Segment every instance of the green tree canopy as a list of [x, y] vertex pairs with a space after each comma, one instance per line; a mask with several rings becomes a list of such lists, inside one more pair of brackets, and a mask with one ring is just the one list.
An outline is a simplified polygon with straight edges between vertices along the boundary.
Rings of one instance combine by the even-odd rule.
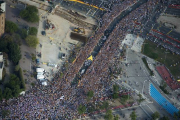
[[116, 83], [114, 86], [113, 84], [113, 92], [116, 93], [119, 91], [119, 87]]
[[7, 49], [7, 45], [8, 45], [7, 41], [3, 40], [0, 40], [0, 51], [2, 52], [6, 52], [7, 54], [9, 50]]
[[0, 89], [0, 102], [3, 98], [3, 96], [1, 88]]
[[19, 65], [19, 64], [15, 66], [15, 70], [16, 72], [19, 71], [20, 66]]
[[19, 34], [14, 34], [13, 36], [14, 40], [13, 38], [14, 42], [15, 42], [19, 45], [23, 44], [22, 43], [21, 38]]
[[6, 87], [3, 93], [3, 97], [7, 100], [13, 97], [12, 94], [12, 92], [10, 88]]
[[87, 108], [83, 105], [80, 105], [78, 108], [78, 112], [80, 115], [85, 113], [86, 109]]
[[161, 120], [169, 120], [169, 117], [165, 116], [161, 118], [159, 119]]
[[137, 116], [134, 110], [130, 115], [131, 120], [136, 120]]
[[18, 78], [19, 77], [14, 74], [12, 74], [11, 73], [9, 82], [5, 84], [5, 87], [11, 89], [11, 92], [13, 93], [11, 93], [13, 97], [18, 97], [18, 96], [21, 91], [20, 87], [22, 83], [22, 81]]
[[106, 109], [107, 110], [109, 106], [109, 105], [108, 101], [104, 101], [100, 107], [100, 109]]
[[113, 117], [112, 110], [107, 110], [105, 115], [104, 118], [106, 120], [113, 120]]
[[155, 120], [160, 117], [159, 113], [157, 111], [152, 114], [152, 119]]
[[93, 91], [90, 91], [87, 93], [88, 99], [92, 98], [94, 94]]
[[15, 43], [11, 43], [9, 46], [9, 55], [10, 61], [11, 59], [13, 63], [17, 64], [21, 58], [21, 52], [19, 46]]
[[180, 117], [180, 111], [179, 109], [178, 114], [177, 112], [179, 119]]
[[25, 10], [23, 10], [20, 12], [20, 16], [24, 19], [29, 22], [38, 22], [39, 20], [38, 11], [36, 7], [32, 6], [27, 6]]
[[39, 42], [38, 38], [35, 36], [30, 35], [25, 39], [27, 43], [30, 47], [36, 47]]
[[9, 110], [2, 110], [1, 112], [2, 118], [6, 118], [5, 117], [9, 116], [10, 112]]
[[119, 98], [119, 94], [117, 93], [113, 93], [112, 96], [113, 99], [115, 99]]
[[35, 35], [36, 36], [38, 31], [37, 28], [33, 27], [31, 27], [29, 31], [29, 35]]
[[10, 21], [6, 21], [5, 24], [5, 32], [11, 33], [11, 34], [17, 31], [18, 30], [18, 26], [14, 23]]
[[25, 29], [18, 29], [18, 34], [20, 34], [21, 38], [24, 39], [27, 37], [27, 30]]
[[119, 120], [120, 119], [119, 115], [116, 115], [114, 118], [114, 120]]

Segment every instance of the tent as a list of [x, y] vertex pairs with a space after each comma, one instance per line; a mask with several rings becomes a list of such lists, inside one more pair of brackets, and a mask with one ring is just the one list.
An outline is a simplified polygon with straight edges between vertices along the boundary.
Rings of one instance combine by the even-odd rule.
[[45, 80], [43, 83], [42, 81], [42, 85], [47, 86], [47, 82]]
[[44, 72], [44, 69], [42, 68], [36, 68], [36, 72]]
[[44, 75], [37, 75], [37, 79], [44, 79]]
[[87, 59], [93, 61], [93, 56], [92, 55]]
[[37, 75], [43, 75], [43, 72], [37, 72]]

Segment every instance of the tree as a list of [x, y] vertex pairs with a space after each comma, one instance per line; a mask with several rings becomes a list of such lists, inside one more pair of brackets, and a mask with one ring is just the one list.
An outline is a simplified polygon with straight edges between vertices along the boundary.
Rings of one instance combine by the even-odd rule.
[[1, 88], [0, 89], [0, 102], [3, 98], [3, 96]]
[[178, 118], [178, 114], [176, 113], [174, 113], [173, 116], [175, 120], [179, 119]]
[[20, 66], [19, 65], [18, 63], [15, 67], [15, 70], [16, 72], [19, 71]]
[[178, 114], [177, 112], [179, 119], [180, 117], [180, 111], [179, 109]]
[[13, 97], [12, 94], [12, 93], [11, 89], [6, 87], [3, 93], [3, 97], [7, 100]]
[[29, 31], [29, 35], [37, 35], [38, 30], [36, 29], [38, 28], [32, 27], [31, 27]]
[[19, 74], [18, 75], [21, 82], [20, 88], [23, 90], [27, 89], [26, 88], [24, 79], [22, 74], [22, 70], [23, 69], [19, 68]]
[[145, 100], [139, 92], [138, 97], [139, 95], [139, 101], [138, 99], [139, 103], [140, 103]]
[[12, 92], [14, 97], [18, 97], [21, 90], [20, 91], [20, 86], [18, 85], [16, 85], [13, 90]]
[[88, 99], [92, 98], [94, 94], [93, 91], [90, 91], [87, 93]]
[[86, 109], [87, 108], [83, 105], [80, 105], [78, 108], [78, 112], [80, 115], [84, 113], [85, 113]]
[[170, 119], [166, 116], [165, 116], [161, 118], [159, 119], [161, 120], [168, 120]]
[[100, 109], [106, 109], [107, 110], [109, 106], [109, 105], [108, 101], [104, 101], [102, 105], [101, 104]]
[[112, 110], [107, 110], [105, 115], [104, 118], [106, 120], [113, 120]]
[[152, 114], [152, 119], [155, 120], [160, 117], [159, 113], [157, 111]]
[[19, 45], [23, 44], [22, 43], [21, 38], [19, 34], [14, 34], [13, 38], [14, 36], [14, 41]]
[[2, 79], [3, 81], [6, 75], [6, 70], [7, 69], [3, 68], [2, 75]]
[[19, 46], [15, 43], [11, 43], [9, 46], [9, 55], [10, 61], [11, 59], [13, 63], [16, 64], [18, 63], [21, 58], [21, 52]]
[[137, 116], [134, 110], [130, 115], [131, 120], [136, 120]]
[[30, 35], [25, 39], [27, 43], [30, 47], [36, 47], [39, 42], [37, 37], [36, 36], [32, 36]]
[[7, 41], [3, 40], [0, 40], [0, 50], [1, 52], [5, 52], [8, 53], [7, 45], [8, 45]]
[[20, 34], [21, 38], [24, 39], [27, 37], [27, 30], [25, 29], [18, 29], [18, 34]]
[[117, 99], [119, 96], [119, 94], [117, 93], [113, 93], [112, 96], [113, 99]]
[[13, 42], [13, 38], [12, 35], [5, 35], [3, 39], [4, 40], [8, 42], [6, 43], [10, 43]]
[[9, 110], [2, 110], [1, 112], [2, 118], [6, 118], [5, 117], [9, 116], [10, 112]]
[[18, 27], [16, 24], [10, 21], [6, 21], [5, 24], [5, 32], [11, 33], [11, 34], [17, 31]]
[[119, 120], [120, 119], [119, 115], [116, 115], [114, 118], [114, 120]]
[[116, 93], [119, 91], [119, 87], [116, 83], [114, 86], [113, 84], [113, 92]]
[[32, 6], [27, 6], [25, 10], [23, 10], [20, 12], [20, 16], [24, 19], [29, 22], [38, 22], [39, 20], [38, 11], [36, 7]]

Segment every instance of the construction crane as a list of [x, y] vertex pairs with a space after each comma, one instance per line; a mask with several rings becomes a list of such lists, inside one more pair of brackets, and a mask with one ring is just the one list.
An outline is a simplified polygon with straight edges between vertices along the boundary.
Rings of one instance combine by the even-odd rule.
[[65, 0], [68, 1], [77, 2], [82, 4], [87, 5], [94, 8], [99, 9], [103, 11], [106, 9], [104, 9], [94, 5], [92, 5], [88, 3], [86, 3], [80, 0]]
[[74, 27], [73, 32], [85, 34], [85, 29], [83, 28], [75, 28]]

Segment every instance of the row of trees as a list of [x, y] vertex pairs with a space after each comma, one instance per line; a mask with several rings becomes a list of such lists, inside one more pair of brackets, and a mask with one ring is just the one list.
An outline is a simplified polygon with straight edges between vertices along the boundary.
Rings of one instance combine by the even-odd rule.
[[104, 118], [106, 120], [119, 120], [120, 119], [119, 115], [115, 115], [115, 117], [112, 113], [112, 110], [107, 110], [105, 115]]
[[39, 21], [38, 10], [35, 6], [27, 6], [25, 10], [23, 10], [20, 12], [20, 16], [24, 19], [29, 22], [34, 22], [32, 23], [37, 22]]
[[0, 40], [0, 51], [5, 52], [7, 54], [8, 54], [9, 59], [15, 64], [19, 64], [18, 63], [21, 58], [21, 52], [20, 48], [18, 44], [13, 42], [12, 37], [9, 36], [1, 39]]
[[5, 29], [6, 33], [12, 34], [14, 39], [15, 39], [14, 41], [19, 45], [21, 45], [21, 41], [20, 38], [25, 39], [27, 44], [28, 44], [28, 46], [32, 47], [36, 47], [39, 42], [37, 37], [36, 36], [38, 31], [37, 28], [33, 27], [31, 27], [27, 29], [22, 28], [18, 28], [18, 26], [14, 23], [10, 21], [6, 21], [5, 25]]
[[9, 80], [9, 82], [4, 85], [4, 90], [3, 92], [0, 88], [0, 101], [4, 98], [7, 100], [13, 97], [18, 97], [20, 92], [24, 90], [25, 90], [25, 85], [24, 80], [22, 76], [22, 72], [21, 67], [17, 72], [16, 70], [17, 74], [19, 74], [18, 76], [14, 74], [11, 74]]

